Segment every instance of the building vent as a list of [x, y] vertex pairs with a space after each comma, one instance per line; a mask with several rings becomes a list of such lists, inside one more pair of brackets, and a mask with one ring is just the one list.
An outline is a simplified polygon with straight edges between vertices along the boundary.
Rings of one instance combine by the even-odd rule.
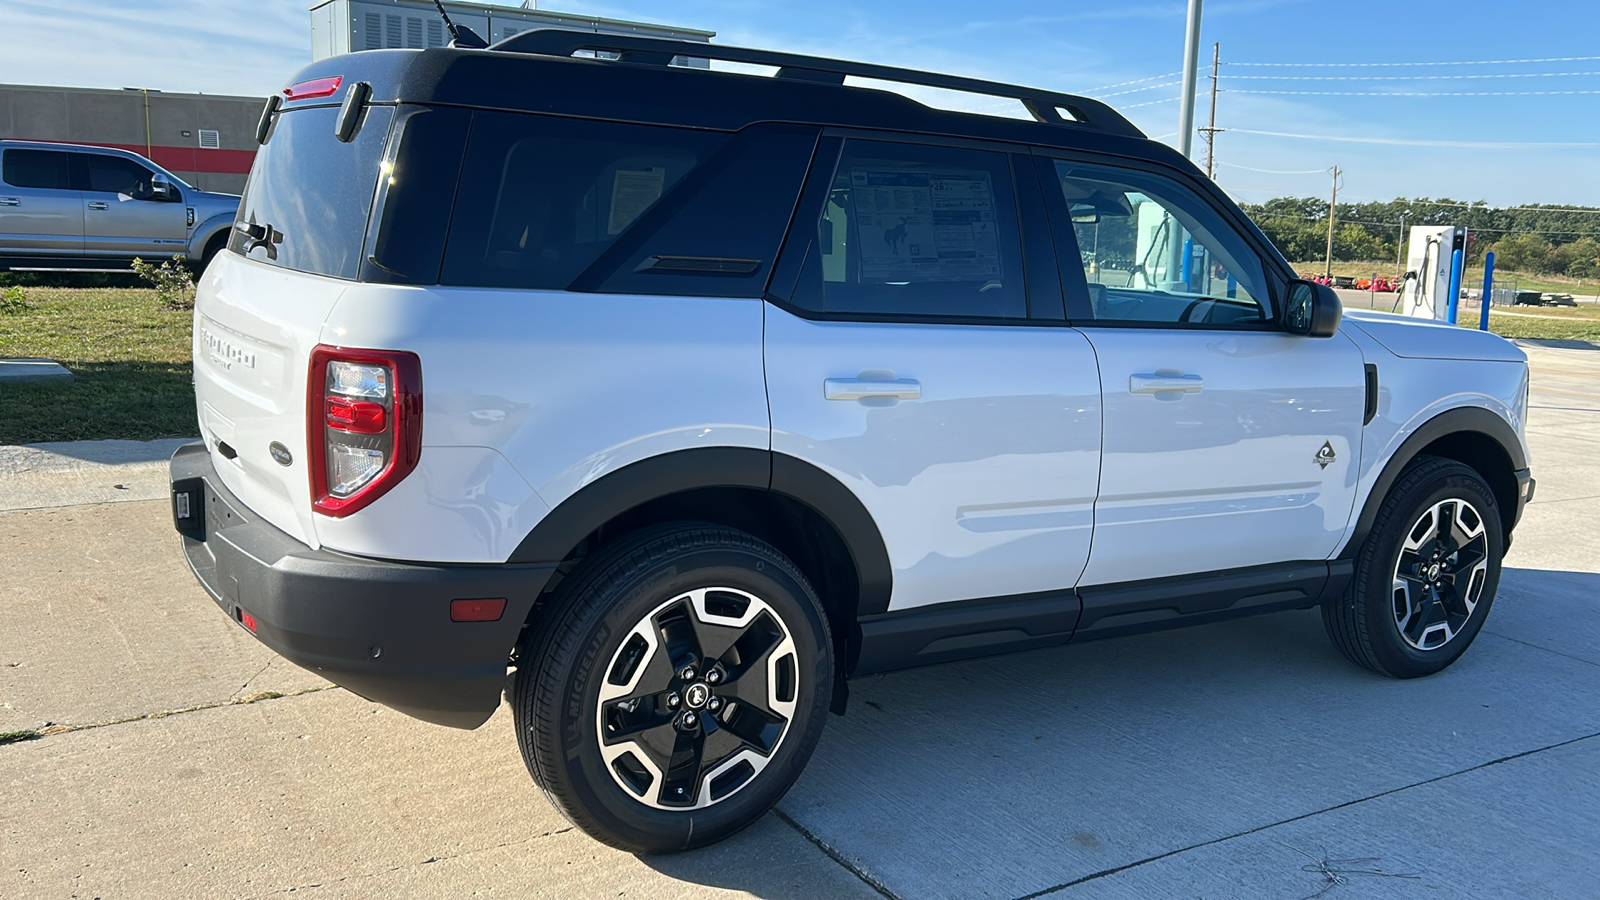
[[383, 47], [382, 34], [382, 15], [376, 12], [367, 12], [365, 16], [364, 41], [364, 49], [379, 49]]
[[423, 20], [419, 17], [406, 16], [406, 47], [419, 49], [423, 47]]
[[388, 13], [385, 17], [384, 48], [398, 48], [403, 47], [403, 16]]
[[220, 139], [218, 130], [208, 129], [199, 129], [198, 136], [199, 147], [203, 149], [220, 149]]
[[426, 21], [427, 29], [427, 39], [426, 46], [432, 48], [445, 46], [443, 23], [435, 19], [430, 19]]

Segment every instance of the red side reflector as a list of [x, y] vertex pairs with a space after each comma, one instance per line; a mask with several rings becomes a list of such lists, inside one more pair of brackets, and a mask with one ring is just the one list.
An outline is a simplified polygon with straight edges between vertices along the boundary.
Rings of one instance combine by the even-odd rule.
[[283, 90], [286, 99], [291, 101], [303, 99], [326, 97], [333, 95], [338, 89], [342, 81], [342, 76], [331, 76], [306, 81], [295, 84]]
[[239, 619], [242, 625], [253, 634], [257, 632], [257, 625], [255, 617], [242, 608], [238, 608]]
[[450, 614], [452, 622], [487, 622], [498, 621], [503, 614], [507, 599], [456, 599], [451, 601]]
[[378, 434], [386, 430], [385, 410], [382, 404], [368, 401], [355, 401], [339, 396], [326, 397], [326, 411], [325, 416], [327, 425], [341, 431], [364, 434]]

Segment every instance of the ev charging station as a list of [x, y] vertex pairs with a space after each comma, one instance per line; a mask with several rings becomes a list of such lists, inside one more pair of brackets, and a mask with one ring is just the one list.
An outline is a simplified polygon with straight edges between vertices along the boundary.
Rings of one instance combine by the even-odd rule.
[[1440, 320], [1447, 319], [1451, 301], [1452, 268], [1455, 250], [1465, 253], [1467, 228], [1460, 226], [1414, 226], [1410, 230], [1406, 271], [1400, 289], [1403, 312], [1408, 316]]

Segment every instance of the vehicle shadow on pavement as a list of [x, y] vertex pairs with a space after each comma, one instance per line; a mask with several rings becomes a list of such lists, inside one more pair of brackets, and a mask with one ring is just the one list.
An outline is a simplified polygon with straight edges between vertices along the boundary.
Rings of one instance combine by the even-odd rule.
[[[853, 682], [849, 715], [832, 719], [809, 769], [779, 807], [807, 835], [864, 877], [906, 897], [1025, 896], [1155, 857], [1302, 817], [1600, 731], [1600, 581], [1593, 573], [1508, 568], [1483, 635], [1453, 667], [1433, 677], [1398, 682], [1347, 663], [1327, 640], [1317, 610], [1295, 611], [1182, 630], [920, 669]], [[1387, 856], [1385, 865], [1432, 873], [1459, 886], [1439, 860], [1458, 851], [1445, 835], [1424, 835], [1413, 846], [1369, 846], [1345, 834], [1321, 837], [1335, 857]], [[768, 895], [760, 869], [731, 872], [705, 862], [720, 852], [715, 847], [693, 854], [644, 860], [672, 877]], [[1285, 849], [1265, 863], [1284, 871], [1286, 892], [1305, 886], [1304, 859]]]

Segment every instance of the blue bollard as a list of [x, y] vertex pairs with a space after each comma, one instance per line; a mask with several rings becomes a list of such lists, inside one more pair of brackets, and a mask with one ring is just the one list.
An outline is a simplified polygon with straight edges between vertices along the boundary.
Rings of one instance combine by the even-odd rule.
[[1479, 329], [1483, 331], [1489, 331], [1490, 303], [1495, 255], [1493, 251], [1487, 251], [1485, 259], [1485, 267], [1483, 281]]
[[1463, 274], [1463, 250], [1453, 250], [1449, 295], [1447, 307], [1447, 321], [1453, 325], [1457, 323], [1460, 288]]

